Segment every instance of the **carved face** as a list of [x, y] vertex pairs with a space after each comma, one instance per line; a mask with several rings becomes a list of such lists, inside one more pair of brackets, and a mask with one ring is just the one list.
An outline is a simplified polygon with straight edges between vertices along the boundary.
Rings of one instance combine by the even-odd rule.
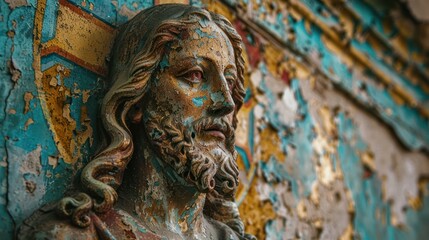
[[[160, 155], [183, 177], [193, 182], [201, 181], [197, 187], [203, 191], [210, 190], [215, 187], [215, 174], [219, 176], [216, 185], [224, 185], [228, 188], [235, 188], [237, 184], [237, 176], [228, 176], [239, 173], [235, 165], [234, 148], [234, 130], [232, 124], [235, 106], [231, 93], [237, 78], [234, 51], [227, 37], [218, 26], [211, 22], [205, 22], [198, 25], [194, 25], [181, 35], [182, 39], [171, 44], [168, 52], [161, 61], [158, 72], [152, 80], [149, 93], [145, 100], [148, 104], [144, 108], [143, 118], [149, 138], [156, 143]], [[225, 174], [216, 172], [221, 169], [229, 171]], [[228, 178], [229, 183], [221, 183], [227, 179], [220, 178]], [[227, 161], [229, 166], [224, 166]]]
[[[235, 106], [231, 94], [231, 89], [237, 77], [234, 54], [231, 44], [225, 34], [213, 23], [209, 22], [207, 27], [203, 28], [196, 26], [192, 28], [183, 36], [183, 40], [173, 43], [168, 54], [169, 55], [164, 57], [160, 65], [160, 71], [156, 78], [151, 90], [154, 94], [151, 104], [147, 109], [152, 109], [158, 113], [156, 114], [171, 115], [176, 119], [182, 119], [186, 122], [192, 122], [202, 117], [215, 117], [219, 118], [226, 117], [231, 124], [233, 113]], [[207, 142], [219, 143], [224, 142], [224, 137], [221, 132], [214, 131], [208, 131], [203, 135], [196, 137]]]

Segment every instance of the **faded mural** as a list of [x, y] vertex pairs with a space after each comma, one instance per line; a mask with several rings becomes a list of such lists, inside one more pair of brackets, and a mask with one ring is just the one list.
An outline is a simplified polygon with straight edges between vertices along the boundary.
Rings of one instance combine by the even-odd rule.
[[245, 103], [240, 113], [236, 147], [239, 153], [240, 177], [241, 185], [236, 198], [248, 231], [261, 239], [424, 239], [429, 233], [429, 58], [429, 21], [422, 12], [423, 5], [413, 5], [413, 1], [354, 0], [348, 1], [324, 0], [301, 0], [268, 1], [254, 0], [225, 1], [69, 0], [0, 0], [0, 124], [0, 239], [11, 239], [17, 226], [35, 210], [44, 204], [59, 199], [72, 184], [74, 177], [96, 149], [101, 137], [97, 135], [97, 108], [104, 91], [104, 80], [107, 72], [108, 54], [118, 26], [143, 9], [158, 4], [177, 2], [205, 7], [228, 17], [242, 36], [246, 46], [247, 74]]

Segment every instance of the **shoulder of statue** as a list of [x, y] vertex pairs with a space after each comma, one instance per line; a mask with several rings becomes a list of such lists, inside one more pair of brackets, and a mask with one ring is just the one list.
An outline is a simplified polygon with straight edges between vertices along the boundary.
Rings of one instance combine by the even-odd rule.
[[122, 210], [114, 209], [102, 214], [89, 213], [91, 224], [87, 227], [83, 228], [73, 225], [69, 217], [60, 217], [55, 210], [56, 204], [48, 204], [39, 209], [23, 222], [18, 231], [16, 238], [25, 240], [30, 239], [74, 239], [78, 240], [97, 239], [131, 239], [154, 240], [162, 239], [163, 238], [147, 230], [138, 219], [132, 216], [128, 213]]
[[30, 239], [74, 239], [78, 240], [82, 239], [99, 239], [95, 228], [93, 224], [85, 228], [78, 227], [72, 224], [71, 219], [58, 216], [55, 212], [55, 208], [56, 204], [49, 204], [44, 206], [36, 211], [28, 218], [22, 223], [18, 230], [16, 238], [25, 240]]
[[219, 239], [240, 240], [256, 240], [256, 237], [250, 234], [243, 233], [245, 234], [241, 235], [233, 230], [229, 226], [224, 223], [217, 220], [215, 220], [209, 217], [206, 218], [207, 221], [214, 230], [214, 234], [211, 235], [214, 236], [214, 239]]
[[125, 211], [118, 209], [112, 209], [106, 213], [98, 215], [94, 222], [98, 232], [103, 232], [109, 235], [113, 236], [117, 239], [133, 239], [150, 240], [154, 240], [163, 239], [162, 237], [153, 233], [146, 228], [137, 217], [132, 216], [131, 214]]

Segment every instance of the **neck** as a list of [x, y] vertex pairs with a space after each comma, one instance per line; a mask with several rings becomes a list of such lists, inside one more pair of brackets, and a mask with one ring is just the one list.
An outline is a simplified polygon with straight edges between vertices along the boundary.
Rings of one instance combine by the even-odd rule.
[[119, 207], [128, 212], [137, 214], [142, 223], [151, 231], [160, 235], [166, 236], [171, 235], [171, 238], [177, 238], [178, 235], [186, 239], [198, 237], [196, 235], [204, 232], [204, 221], [203, 210], [206, 194], [201, 193], [194, 187], [189, 185], [175, 173], [173, 169], [156, 156], [156, 154], [145, 143], [135, 143], [141, 148], [135, 149], [135, 153], [125, 172], [123, 182], [119, 191]]

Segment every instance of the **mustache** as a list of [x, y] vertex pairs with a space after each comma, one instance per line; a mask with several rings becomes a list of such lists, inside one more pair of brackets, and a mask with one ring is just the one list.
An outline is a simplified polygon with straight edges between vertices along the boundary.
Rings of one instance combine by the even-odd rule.
[[[231, 123], [230, 123], [226, 117], [218, 118], [208, 117], [204, 117], [197, 120], [193, 123], [193, 129], [195, 130], [196, 134], [203, 134], [205, 130], [206, 131], [211, 130], [215, 130], [219, 131], [223, 133], [225, 137], [225, 142], [228, 150], [232, 152], [234, 150], [235, 138], [235, 129]], [[193, 133], [192, 136], [196, 136]]]

